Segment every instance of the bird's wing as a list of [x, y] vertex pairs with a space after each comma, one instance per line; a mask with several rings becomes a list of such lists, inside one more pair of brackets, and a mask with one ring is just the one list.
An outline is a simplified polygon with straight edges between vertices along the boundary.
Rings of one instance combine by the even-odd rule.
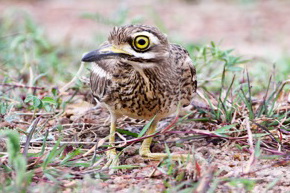
[[196, 70], [191, 59], [190, 58], [188, 54], [185, 58], [181, 68], [181, 83], [181, 98], [182, 106], [184, 107], [189, 105], [195, 92], [196, 92], [197, 85], [196, 76]]
[[186, 63], [189, 67], [191, 75], [191, 78], [190, 78], [192, 86], [193, 86], [193, 92], [196, 92], [197, 84], [196, 73], [196, 69], [194, 65], [193, 64], [192, 59], [191, 61], [189, 54], [188, 57], [189, 59], [186, 60]]
[[91, 70], [90, 81], [92, 93], [95, 99], [99, 101], [100, 102], [105, 102], [108, 95], [109, 87], [111, 83], [112, 75], [105, 67], [105, 62], [108, 62], [108, 60], [104, 60], [106, 61], [98, 61], [98, 63], [93, 64]]
[[196, 91], [197, 84], [196, 77], [196, 70], [191, 59], [189, 54], [185, 49], [180, 46], [175, 44], [171, 44], [171, 52], [173, 57], [174, 65], [176, 65], [177, 72], [179, 72], [180, 82], [180, 94], [181, 92], [180, 98], [183, 106], [185, 106], [189, 105], [192, 99], [193, 95]]
[[181, 70], [180, 75], [182, 86], [183, 87], [187, 87], [191, 88], [192, 92], [192, 93], [196, 92], [197, 83], [196, 78], [196, 71], [195, 66], [194, 66], [189, 54], [186, 49], [185, 49], [179, 45], [175, 44], [170, 44], [170, 46], [171, 54], [173, 58], [173, 65], [178, 67], [176, 68]]

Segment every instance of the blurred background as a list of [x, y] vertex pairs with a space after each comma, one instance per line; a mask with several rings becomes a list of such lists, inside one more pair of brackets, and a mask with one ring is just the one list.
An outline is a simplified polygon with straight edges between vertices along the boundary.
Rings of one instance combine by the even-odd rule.
[[[158, 1], [152, 0], [145, 1], [125, 0], [87, 0], [83, 1], [71, 0], [51, 0], [5, 1], [0, 2], [1, 20], [0, 26], [1, 30], [1, 73], [10, 73], [14, 76], [20, 72], [24, 72], [27, 66], [32, 65], [37, 66], [40, 73], [54, 75], [46, 77], [53, 83], [55, 79], [60, 84], [72, 77], [77, 72], [82, 54], [98, 47], [101, 42], [105, 41], [113, 26], [136, 23], [155, 25], [168, 35], [171, 42], [178, 43], [189, 49], [193, 46], [208, 45], [213, 42], [224, 50], [234, 49], [233, 53], [245, 59], [250, 59], [248, 67], [253, 75], [261, 75], [261, 71], [267, 74], [264, 79], [267, 80], [275, 68], [280, 81], [287, 79], [290, 71], [290, 59], [289, 55], [290, 49], [290, 1], [286, 0], [162, 0]], [[195, 53], [190, 53], [193, 57]]]
[[1, 1], [0, 9], [2, 17], [16, 10], [15, 17], [21, 17], [24, 11], [29, 15], [40, 25], [51, 40], [58, 42], [69, 40], [78, 43], [84, 43], [97, 44], [97, 42], [92, 42], [92, 37], [97, 35], [106, 37], [112, 26], [133, 23], [143, 23], [153, 25], [157, 25], [162, 31], [179, 40], [200, 43], [207, 43], [211, 41], [219, 42], [224, 46], [232, 48], [243, 54], [258, 56], [269, 56], [269, 54], [275, 57], [289, 53], [290, 35], [290, 2], [286, 0], [164, 0], [156, 1], [152, 0], [146, 1], [122, 0], [87, 0], [80, 2], [76, 0], [46, 0], [32, 1]]

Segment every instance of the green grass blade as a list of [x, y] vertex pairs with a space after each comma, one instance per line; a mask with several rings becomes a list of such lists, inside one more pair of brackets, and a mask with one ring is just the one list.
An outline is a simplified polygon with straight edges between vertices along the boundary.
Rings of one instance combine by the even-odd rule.
[[143, 128], [139, 134], [138, 133], [138, 138], [142, 137], [146, 132], [149, 128], [154, 120], [156, 116], [156, 114]]

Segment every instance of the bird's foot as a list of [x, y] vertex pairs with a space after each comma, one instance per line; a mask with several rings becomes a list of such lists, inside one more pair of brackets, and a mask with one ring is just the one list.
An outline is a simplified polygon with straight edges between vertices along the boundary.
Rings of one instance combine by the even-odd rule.
[[152, 153], [149, 151], [140, 151], [140, 155], [145, 159], [157, 160], [161, 160], [165, 158], [168, 158], [175, 161], [190, 161], [194, 159], [194, 156], [189, 154], [185, 154], [169, 153], [171, 154], [163, 153]]
[[103, 169], [109, 169], [109, 174], [112, 174], [116, 172], [116, 168], [113, 167], [119, 166], [120, 162], [119, 164], [119, 155], [117, 154], [115, 149], [113, 149], [108, 151], [107, 152], [107, 162], [103, 167]]

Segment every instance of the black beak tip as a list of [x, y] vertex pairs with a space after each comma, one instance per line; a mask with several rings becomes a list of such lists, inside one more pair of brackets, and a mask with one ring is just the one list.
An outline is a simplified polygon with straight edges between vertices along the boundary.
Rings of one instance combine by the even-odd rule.
[[83, 54], [81, 61], [84, 62], [94, 62], [96, 58], [96, 54], [95, 51], [94, 51], [87, 53]]
[[81, 61], [84, 62], [92, 62], [86, 57], [82, 57]]

